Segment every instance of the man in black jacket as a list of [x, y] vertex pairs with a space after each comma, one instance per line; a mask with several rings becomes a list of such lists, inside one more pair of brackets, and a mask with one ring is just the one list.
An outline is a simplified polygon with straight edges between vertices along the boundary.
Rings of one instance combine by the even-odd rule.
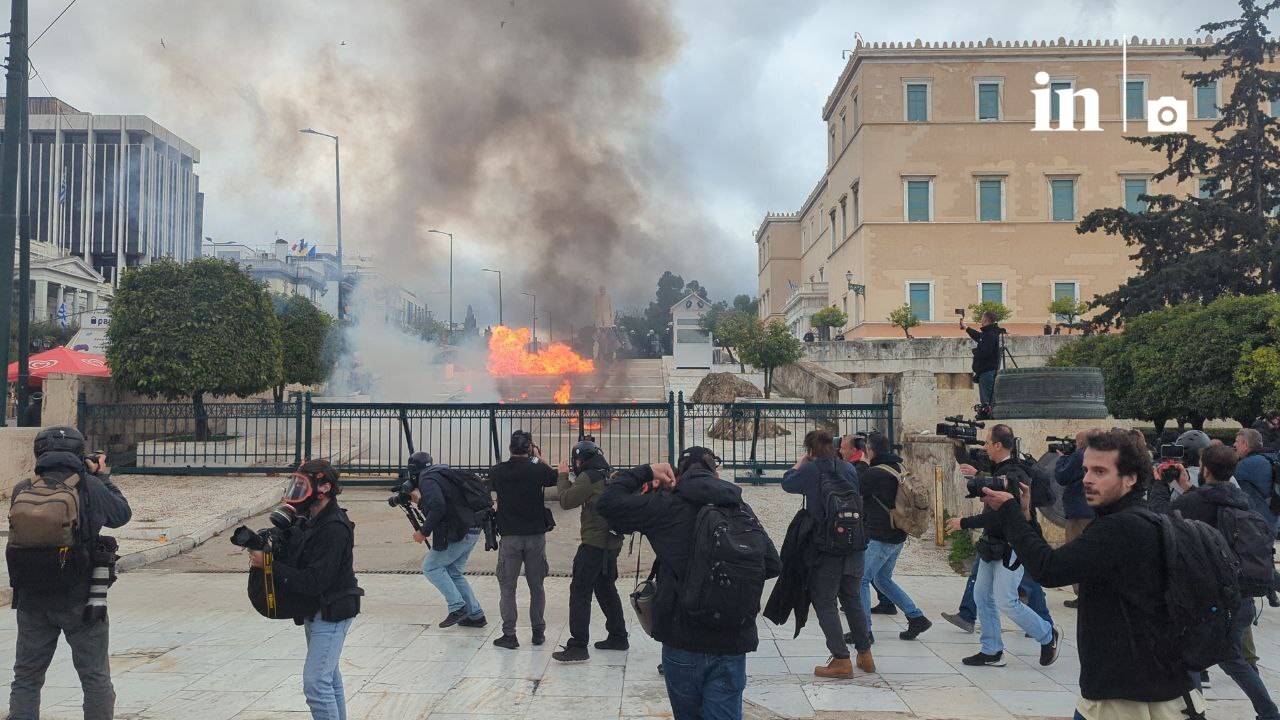
[[[982, 528], [984, 533], [977, 542], [978, 568], [974, 591], [978, 619], [981, 625], [981, 648], [977, 654], [963, 659], [964, 665], [1004, 667], [1000, 614], [1010, 618], [1028, 635], [1041, 645], [1040, 664], [1046, 667], [1057, 660], [1061, 633], [1053, 624], [1045, 620], [1018, 599], [1018, 590], [1024, 571], [1016, 553], [1012, 552], [994, 511], [988, 509], [980, 515], [949, 519], [947, 528], [950, 532]], [[984, 447], [994, 465], [991, 475], [1016, 498], [1021, 498], [1021, 485], [1030, 486], [1030, 479], [1014, 455], [1017, 440], [1010, 426], [999, 424], [989, 428]], [[967, 476], [976, 476], [977, 470], [969, 465], [962, 465], [960, 469]], [[1027, 497], [1027, 519], [1034, 522], [1034, 511]]]
[[[345, 718], [345, 695], [339, 665], [342, 648], [349, 629], [360, 608], [362, 590], [358, 587], [353, 568], [354, 526], [335, 499], [341, 491], [338, 471], [326, 460], [312, 460], [303, 463], [294, 474], [284, 499], [299, 514], [300, 523], [290, 535], [285, 550], [274, 558], [272, 565], [278, 594], [289, 598], [281, 603], [295, 609], [294, 622], [304, 627], [307, 644], [307, 654], [303, 671], [304, 696], [314, 718]], [[252, 551], [251, 567], [263, 568], [263, 552]]]
[[[450, 502], [461, 503], [462, 499], [453, 492], [451, 481], [443, 475], [450, 466], [436, 463], [428, 452], [418, 452], [411, 455], [408, 465], [410, 473], [415, 476], [419, 495], [418, 506], [423, 518], [421, 530], [413, 533], [414, 542], [425, 543], [429, 535], [432, 542], [423, 563], [423, 575], [441, 594], [446, 602], [447, 615], [438, 627], [446, 628], [456, 625], [467, 627], [486, 627], [487, 619], [464, 574], [469, 557], [481, 535], [481, 528], [477, 525], [468, 528], [454, 527], [456, 514], [450, 512]], [[445, 484], [450, 484], [450, 492], [446, 492]]]
[[544, 581], [549, 571], [546, 555], [546, 534], [552, 527], [549, 523], [550, 512], [544, 503], [544, 488], [556, 486], [558, 475], [556, 469], [542, 460], [540, 448], [533, 442], [531, 434], [521, 429], [512, 433], [509, 447], [511, 454], [509, 459], [493, 467], [488, 475], [497, 499], [497, 528], [500, 538], [496, 573], [500, 589], [500, 613], [502, 621], [502, 635], [493, 641], [494, 646], [515, 650], [519, 645], [515, 632], [517, 619], [516, 586], [523, 567], [530, 595], [530, 621], [532, 629], [532, 644], [538, 646], [545, 642], [545, 602]]
[[[742, 696], [746, 683], [745, 654], [758, 648], [758, 631], [754, 622], [728, 632], [699, 624], [687, 616], [679, 600], [679, 585], [689, 566], [696, 520], [703, 505], [737, 506], [752, 513], [741, 497], [741, 488], [718, 477], [716, 456], [708, 448], [694, 447], [684, 451], [677, 469], [664, 462], [618, 472], [597, 502], [597, 510], [618, 533], [642, 532], [657, 554], [657, 591], [653, 604], [653, 637], [662, 643], [662, 667], [675, 720], [697, 720], [704, 717], [738, 719], [742, 718]], [[765, 564], [766, 579], [778, 576], [781, 562], [772, 542], [768, 542]]]
[[[41, 577], [26, 577], [22, 569], [36, 570], [34, 564], [17, 567], [10, 561], [10, 583], [14, 588], [12, 607], [16, 610], [17, 634], [8, 718], [15, 720], [34, 720], [39, 717], [40, 696], [46, 672], [56, 650], [59, 636], [63, 634], [72, 651], [83, 692], [83, 708], [85, 720], [110, 720], [114, 715], [115, 694], [109, 667], [109, 622], [105, 614], [98, 618], [90, 614], [90, 567], [86, 561], [83, 574], [67, 587], [46, 587]], [[36, 479], [20, 481], [13, 489], [11, 503], [34, 483], [58, 484], [78, 475], [79, 519], [86, 558], [99, 539], [102, 527], [119, 528], [131, 520], [131, 507], [110, 478], [110, 469], [103, 454], [85, 458], [84, 436], [75, 428], [58, 426], [39, 431], [34, 442]], [[18, 532], [11, 526], [9, 539], [11, 546]], [[56, 568], [46, 575], [56, 575]]]
[[995, 380], [1000, 364], [1000, 335], [1005, 331], [998, 326], [996, 314], [989, 311], [982, 313], [980, 330], [969, 328], [961, 317], [959, 325], [977, 345], [973, 349], [972, 371], [979, 384], [980, 404], [989, 410], [993, 406]]
[[[1070, 542], [1078, 538], [1095, 516], [1084, 497], [1083, 480], [1084, 475], [1083, 460], [1085, 441], [1091, 431], [1080, 431], [1076, 437], [1076, 450], [1069, 455], [1060, 455], [1055, 466], [1055, 480], [1062, 488], [1062, 504], [1066, 522], [1065, 528], [1066, 542]], [[1072, 598], [1064, 602], [1065, 607], [1074, 609], [1078, 607], [1078, 602]], [[1073, 584], [1073, 591], [1078, 597], [1079, 591], [1078, 585]]]
[[1182, 717], [1188, 699], [1196, 712], [1204, 712], [1204, 700], [1185, 673], [1170, 673], [1152, 662], [1149, 638], [1172, 631], [1164, 594], [1164, 564], [1153, 560], [1162, 553], [1159, 532], [1154, 524], [1133, 510], [1147, 506], [1144, 496], [1153, 479], [1152, 465], [1127, 432], [1116, 430], [1089, 435], [1084, 456], [1086, 500], [1098, 516], [1077, 540], [1053, 550], [1027, 520], [1013, 494], [984, 489], [984, 501], [1028, 572], [1045, 586], [1059, 587], [1077, 582], [1080, 586], [1077, 637], [1081, 668], [1080, 679], [1081, 696], [1077, 717]]

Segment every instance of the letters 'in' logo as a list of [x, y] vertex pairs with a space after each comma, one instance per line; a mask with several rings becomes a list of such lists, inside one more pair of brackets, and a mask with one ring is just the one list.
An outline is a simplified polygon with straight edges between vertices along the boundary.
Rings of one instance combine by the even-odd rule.
[[[1099, 109], [1099, 97], [1095, 89], [1087, 88], [1076, 90], [1070, 87], [1053, 90], [1049, 73], [1040, 70], [1034, 77], [1035, 83], [1043, 87], [1031, 91], [1035, 99], [1035, 121], [1032, 131], [1049, 131], [1072, 132], [1078, 130], [1075, 126], [1075, 101], [1078, 97], [1083, 101], [1084, 111], [1083, 131], [1101, 131]], [[1057, 99], [1058, 127], [1054, 128], [1050, 124], [1053, 118], [1053, 96], [1056, 92]]]
[[1167, 95], [1147, 102], [1147, 127], [1149, 132], [1166, 133], [1185, 133], [1188, 129], [1188, 104], [1186, 100], [1180, 100]]

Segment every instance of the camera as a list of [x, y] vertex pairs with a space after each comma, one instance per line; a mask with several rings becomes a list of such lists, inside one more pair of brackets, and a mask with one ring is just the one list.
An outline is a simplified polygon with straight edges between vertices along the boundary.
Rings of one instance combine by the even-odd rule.
[[496, 513], [492, 511], [487, 511], [476, 515], [479, 521], [483, 532], [485, 542], [484, 551], [494, 551], [498, 550], [498, 535], [496, 525]]
[[1152, 132], [1175, 133], [1187, 133], [1188, 104], [1186, 100], [1182, 100], [1169, 96], [1164, 96], [1147, 102], [1148, 131]]
[[1053, 452], [1060, 453], [1064, 455], [1072, 455], [1077, 449], [1075, 439], [1065, 437], [1047, 436], [1046, 441], [1048, 444], [1048, 452]]
[[1186, 448], [1180, 445], [1174, 444], [1161, 444], [1159, 451], [1159, 458], [1162, 460], [1182, 460], [1186, 458]]
[[966, 420], [961, 416], [946, 416], [943, 423], [938, 423], [936, 427], [936, 434], [955, 440], [960, 440], [967, 444], [983, 444], [977, 438], [977, 430], [986, 427], [983, 422]]
[[1006, 491], [1006, 476], [987, 477], [983, 476], [966, 477], [966, 498], [983, 498], [983, 488], [989, 488], [994, 491]]
[[268, 517], [272, 526], [267, 528], [254, 531], [243, 525], [237, 527], [230, 538], [230, 542], [234, 545], [248, 550], [272, 553], [280, 552], [285, 543], [285, 532], [296, 524], [298, 520], [298, 513], [292, 505], [282, 504], [272, 510]]

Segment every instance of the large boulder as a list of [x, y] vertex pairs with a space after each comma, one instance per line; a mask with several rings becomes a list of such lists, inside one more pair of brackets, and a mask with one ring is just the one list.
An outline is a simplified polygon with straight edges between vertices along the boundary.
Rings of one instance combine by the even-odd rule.
[[763, 397], [762, 392], [752, 383], [738, 377], [732, 373], [710, 373], [700, 382], [698, 387], [689, 399], [692, 403], [731, 403], [740, 397]]
[[[749, 409], [744, 412], [744, 406], [738, 406], [737, 412], [724, 411], [721, 417], [706, 431], [709, 437], [720, 440], [739, 441], [748, 441], [754, 438], [766, 439], [792, 434], [787, 429], [762, 414], [757, 431], [754, 415]], [[755, 385], [730, 373], [710, 373], [702, 380], [690, 399], [692, 403], [707, 404], [732, 404], [738, 398], [760, 398], [764, 396]]]

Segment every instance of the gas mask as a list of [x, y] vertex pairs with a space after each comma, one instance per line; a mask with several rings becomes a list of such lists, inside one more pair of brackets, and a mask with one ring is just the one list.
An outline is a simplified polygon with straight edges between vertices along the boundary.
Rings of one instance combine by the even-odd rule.
[[299, 472], [295, 472], [290, 477], [290, 482], [285, 491], [282, 502], [271, 514], [270, 519], [278, 527], [285, 528], [294, 524], [299, 516], [307, 514], [320, 494], [317, 490], [318, 485], [329, 481], [322, 472], [316, 479]]

